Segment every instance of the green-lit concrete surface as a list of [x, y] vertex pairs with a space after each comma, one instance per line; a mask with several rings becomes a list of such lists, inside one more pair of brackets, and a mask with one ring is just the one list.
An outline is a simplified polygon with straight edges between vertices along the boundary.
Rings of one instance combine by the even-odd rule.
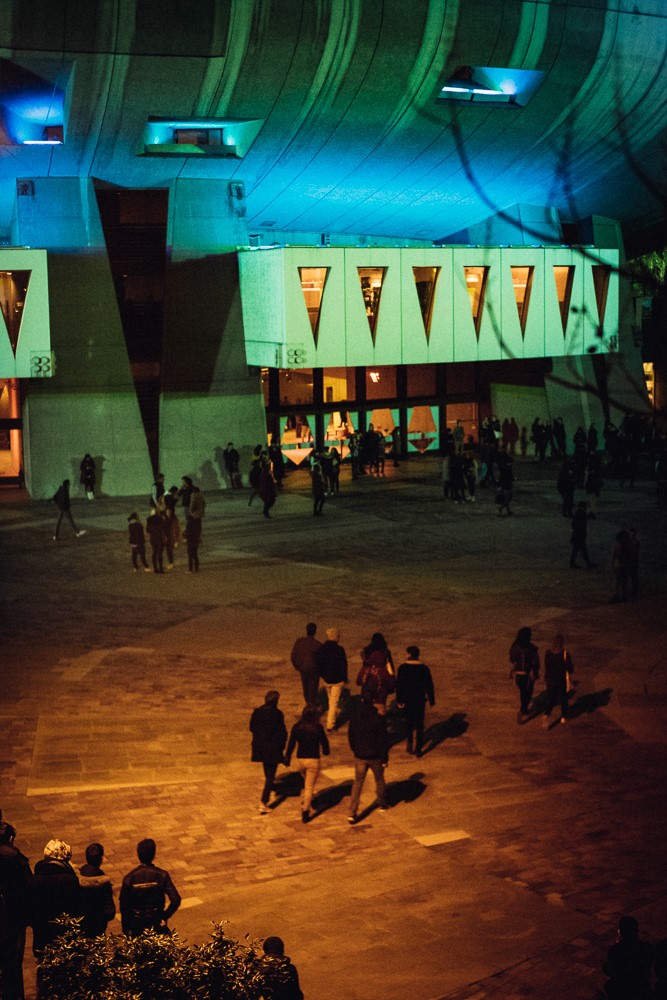
[[[498, 518], [490, 490], [465, 507], [442, 502], [439, 461], [413, 459], [381, 480], [350, 482], [345, 469], [341, 494], [313, 519], [306, 472], [293, 473], [268, 522], [246, 491], [209, 495], [199, 576], [186, 574], [180, 547], [175, 571], [162, 577], [131, 573], [125, 517], [146, 498], [76, 500], [73, 516], [88, 533], [77, 540], [65, 524], [58, 544], [52, 542], [55, 506], [0, 493], [3, 676], [0, 735], [3, 813], [18, 829], [17, 842], [34, 863], [52, 835], [71, 842], [78, 862], [87, 843], [101, 839], [117, 889], [141, 836], [156, 837], [159, 863], [170, 869], [185, 900], [172, 925], [191, 941], [204, 939], [211, 919], [227, 919], [233, 936], [280, 934], [299, 969], [306, 1000], [501, 997], [592, 998], [604, 979], [599, 970], [620, 913], [632, 912], [653, 940], [667, 936], [664, 775], [666, 767], [665, 518], [646, 479], [632, 491], [608, 484], [589, 532], [589, 549], [598, 569], [568, 571], [569, 524], [559, 513], [554, 470], [518, 460], [514, 517]], [[419, 761], [395, 745], [388, 770], [392, 807], [386, 816], [373, 812], [353, 829], [346, 824], [352, 769], [345, 725], [334, 738], [319, 787], [321, 812], [308, 827], [301, 824], [295, 783], [286, 777], [287, 798], [265, 818], [257, 814], [262, 767], [249, 763], [248, 715], [269, 687], [277, 687], [289, 726], [300, 709], [300, 684], [288, 658], [291, 644], [309, 619], [340, 629], [355, 679], [361, 646], [376, 629], [385, 633], [397, 659], [415, 641], [435, 674], [437, 706], [427, 717], [437, 744]], [[507, 647], [522, 624], [531, 624], [541, 652], [560, 630], [575, 660], [577, 685], [572, 721], [543, 732], [539, 719], [518, 727], [516, 692], [508, 678]], [[612, 537], [630, 523], [638, 528], [642, 546], [641, 599], [624, 605], [610, 604]], [[362, 806], [372, 802], [372, 785], [366, 786]]]

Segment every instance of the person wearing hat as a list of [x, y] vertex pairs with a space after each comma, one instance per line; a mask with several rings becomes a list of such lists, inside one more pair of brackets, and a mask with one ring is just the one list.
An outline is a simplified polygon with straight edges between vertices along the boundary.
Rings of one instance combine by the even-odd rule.
[[79, 880], [70, 862], [72, 855], [71, 846], [59, 839], [51, 839], [44, 848], [44, 858], [35, 865], [34, 876], [29, 885], [29, 905], [30, 923], [33, 929], [33, 951], [38, 961], [45, 946], [52, 943], [64, 930], [53, 922], [56, 918], [64, 914], [76, 917], [81, 915]]
[[327, 639], [315, 653], [315, 662], [318, 673], [326, 688], [328, 700], [327, 727], [327, 732], [333, 732], [335, 728], [339, 702], [343, 688], [348, 682], [348, 667], [345, 649], [339, 643], [340, 631], [333, 627], [326, 630]]

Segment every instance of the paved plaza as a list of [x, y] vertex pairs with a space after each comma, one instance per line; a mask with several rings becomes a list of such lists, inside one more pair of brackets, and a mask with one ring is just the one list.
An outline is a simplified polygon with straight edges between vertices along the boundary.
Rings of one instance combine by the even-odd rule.
[[[667, 937], [666, 797], [667, 637], [665, 586], [667, 512], [657, 509], [653, 484], [642, 478], [633, 490], [608, 483], [588, 535], [595, 570], [568, 570], [570, 524], [560, 515], [554, 468], [519, 459], [513, 517], [498, 517], [493, 492], [480, 490], [476, 504], [456, 505], [442, 499], [439, 459], [416, 457], [378, 479], [351, 482], [345, 468], [341, 493], [314, 519], [306, 471], [293, 472], [268, 521], [243, 490], [208, 495], [199, 575], [185, 572], [183, 547], [176, 549], [176, 570], [161, 577], [131, 572], [126, 520], [134, 509], [144, 518], [146, 498], [74, 500], [73, 515], [86, 535], [77, 539], [66, 523], [54, 543], [55, 506], [4, 489], [0, 497], [2, 685], [0, 805], [33, 865], [52, 836], [71, 843], [78, 863], [88, 842], [102, 841], [115, 887], [134, 864], [136, 842], [149, 835], [158, 841], [157, 863], [169, 869], [184, 901], [171, 926], [191, 942], [205, 940], [212, 920], [224, 919], [232, 937], [280, 935], [299, 970], [306, 1000], [517, 1000], [524, 997], [594, 1000], [604, 981], [600, 968], [620, 914], [632, 913], [651, 941]], [[374, 811], [371, 777], [362, 795], [363, 821], [351, 828], [346, 822], [353, 770], [345, 721], [335, 735], [319, 784], [314, 821], [301, 824], [296, 774], [279, 768], [282, 797], [267, 817], [258, 814], [261, 766], [250, 762], [249, 716], [269, 688], [278, 687], [288, 728], [300, 714], [301, 683], [288, 658], [292, 644], [309, 620], [339, 628], [350, 662], [352, 694], [362, 646], [376, 630], [383, 631], [398, 663], [408, 644], [417, 643], [434, 676], [437, 706], [428, 712], [427, 753], [416, 760], [396, 741], [387, 773], [390, 810]], [[542, 655], [557, 631], [574, 657], [576, 686], [570, 721], [543, 731], [539, 717], [517, 725], [518, 692], [509, 679], [508, 647], [521, 625], [530, 625]], [[613, 605], [610, 560], [615, 533], [634, 524], [642, 544], [639, 600]], [[34, 968], [27, 948], [28, 996], [34, 995]]]

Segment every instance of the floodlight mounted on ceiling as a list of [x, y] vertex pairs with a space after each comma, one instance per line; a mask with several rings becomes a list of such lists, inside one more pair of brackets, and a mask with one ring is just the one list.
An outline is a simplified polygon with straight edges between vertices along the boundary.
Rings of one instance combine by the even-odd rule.
[[516, 108], [523, 107], [533, 95], [542, 81], [544, 74], [539, 71], [519, 70], [508, 68], [459, 65], [440, 88], [436, 98], [436, 103], [447, 103], [451, 102], [495, 107]]

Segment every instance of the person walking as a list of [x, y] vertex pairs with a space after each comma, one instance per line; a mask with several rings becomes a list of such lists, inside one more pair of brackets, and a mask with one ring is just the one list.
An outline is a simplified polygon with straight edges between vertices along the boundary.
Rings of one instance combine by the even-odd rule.
[[63, 518], [67, 518], [77, 538], [87, 534], [85, 529], [78, 530], [74, 522], [71, 510], [70, 489], [70, 479], [65, 479], [52, 498], [58, 509], [59, 513], [53, 537], [53, 541], [58, 541], [59, 531]]
[[313, 499], [313, 512], [314, 516], [321, 516], [323, 512], [323, 508], [326, 494], [325, 483], [320, 456], [318, 455], [312, 465], [311, 470], [311, 487]]
[[[140, 864], [124, 876], [120, 894], [120, 908], [123, 933], [133, 938], [146, 930], [152, 930], [156, 933], [168, 933], [168, 921], [180, 906], [181, 898], [173, 883], [169, 873], [155, 865], [156, 843], [151, 837], [138, 842], [137, 853]], [[170, 903], [165, 907], [167, 898]]]
[[362, 651], [362, 666], [357, 676], [356, 683], [360, 688], [368, 688], [373, 691], [373, 702], [380, 715], [385, 715], [388, 696], [394, 692], [396, 680], [392, 657], [384, 636], [380, 633], [374, 633], [369, 644]]
[[560, 704], [560, 715], [559, 722], [563, 725], [567, 722], [569, 679], [574, 670], [571, 655], [565, 648], [562, 635], [558, 634], [554, 638], [551, 648], [545, 653], [544, 666], [547, 701], [542, 725], [544, 729], [549, 729], [551, 713], [556, 704]]
[[435, 695], [433, 682], [430, 670], [420, 659], [420, 649], [413, 644], [406, 649], [408, 659], [397, 668], [396, 697], [398, 707], [405, 711], [406, 731], [406, 748], [408, 753], [421, 757], [423, 748], [425, 708], [427, 700], [432, 708], [435, 704]]
[[164, 544], [167, 557], [167, 570], [173, 570], [174, 566], [174, 549], [178, 544], [181, 535], [180, 526], [176, 512], [177, 492], [177, 486], [172, 486], [169, 490], [164, 493], [162, 500], [163, 509], [159, 511], [163, 521], [164, 537]]
[[16, 831], [9, 823], [0, 822], [0, 995], [6, 1000], [24, 1000], [24, 985], [22, 968], [28, 919], [28, 896], [32, 873], [28, 859], [14, 846]]
[[80, 481], [84, 488], [88, 500], [91, 501], [94, 499], [94, 490], [96, 479], [96, 463], [90, 454], [86, 453], [80, 464]]
[[539, 675], [540, 664], [538, 648], [532, 643], [532, 630], [528, 627], [523, 627], [518, 630], [516, 638], [509, 651], [509, 658], [512, 665], [510, 672], [510, 677], [515, 683], [519, 691], [520, 701], [520, 708], [517, 719], [518, 723], [522, 723], [526, 721], [528, 715], [535, 682]]
[[270, 518], [270, 510], [274, 505], [276, 501], [276, 485], [274, 481], [268, 461], [263, 461], [260, 468], [260, 475], [258, 487], [258, 492], [263, 504], [263, 517]]
[[588, 505], [586, 501], [581, 501], [578, 506], [571, 523], [572, 531], [570, 542], [571, 546], [571, 552], [569, 566], [572, 569], [580, 567], [576, 560], [578, 554], [581, 553], [587, 568], [594, 568], [596, 564], [589, 558], [586, 541], [587, 535]]
[[327, 639], [315, 653], [315, 663], [319, 677], [324, 683], [328, 696], [327, 733], [335, 731], [339, 701], [344, 687], [348, 682], [348, 663], [345, 649], [339, 644], [340, 632], [335, 628], [330, 628], [326, 630]]
[[312, 705], [306, 705], [303, 710], [301, 720], [294, 725], [291, 731], [285, 757], [286, 768], [290, 766], [292, 754], [296, 750], [296, 762], [304, 782], [301, 804], [302, 823], [308, 823], [311, 818], [311, 807], [316, 783], [321, 767], [321, 752], [327, 757], [331, 751], [325, 730], [320, 723], [317, 709]]
[[90, 938], [102, 936], [106, 933], [107, 925], [114, 918], [116, 911], [111, 880], [101, 867], [104, 856], [104, 848], [99, 842], [89, 844], [85, 852], [86, 864], [79, 867], [73, 866], [79, 879], [82, 921], [82, 928], [85, 935]]
[[375, 781], [376, 795], [379, 810], [384, 813], [387, 808], [386, 787], [384, 773], [388, 763], [389, 745], [385, 717], [379, 714], [373, 703], [374, 692], [370, 687], [362, 688], [361, 701], [351, 719], [348, 730], [349, 745], [355, 757], [355, 776], [351, 794], [348, 822], [354, 825], [358, 820], [358, 812], [361, 794], [368, 769], [372, 772]]
[[201, 518], [187, 517], [184, 531], [184, 535], [188, 560], [188, 572], [199, 572], [199, 562], [198, 551], [201, 540], [202, 526], [202, 522]]
[[319, 676], [315, 657], [317, 652], [322, 644], [314, 637], [318, 626], [313, 622], [309, 622], [306, 626], [306, 635], [298, 638], [293, 645], [290, 658], [293, 666], [300, 673], [304, 702], [308, 704], [316, 705], [319, 686]]
[[145, 572], [151, 572], [147, 562], [145, 548], [145, 535], [143, 526], [139, 520], [136, 512], [133, 512], [128, 518], [129, 543], [131, 547], [132, 563], [133, 570], [136, 574], [139, 570], [138, 562], [141, 561]]
[[264, 783], [261, 795], [259, 809], [260, 814], [267, 814], [269, 810], [268, 806], [273, 790], [274, 780], [278, 765], [284, 762], [284, 753], [287, 736], [283, 713], [278, 709], [279, 691], [271, 690], [265, 694], [264, 704], [254, 709], [250, 719], [249, 728], [252, 735], [251, 761], [263, 763]]

